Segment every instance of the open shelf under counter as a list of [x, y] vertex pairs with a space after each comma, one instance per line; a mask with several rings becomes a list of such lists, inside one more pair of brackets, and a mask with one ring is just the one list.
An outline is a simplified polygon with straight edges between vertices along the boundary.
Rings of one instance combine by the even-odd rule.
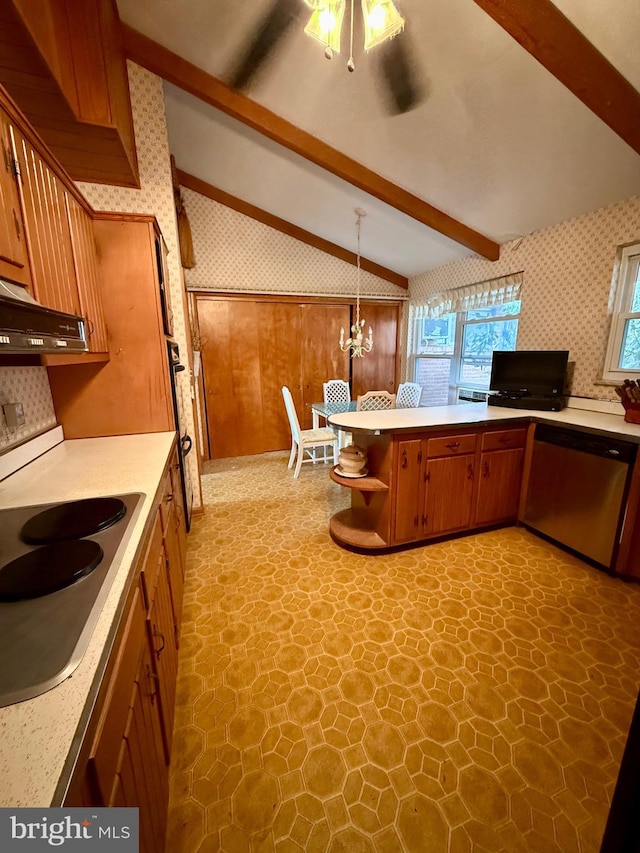
[[370, 550], [384, 549], [389, 547], [389, 543], [382, 538], [371, 525], [371, 516], [362, 508], [351, 507], [335, 514], [330, 520], [330, 533], [338, 541], [348, 546]]
[[381, 480], [373, 476], [357, 477], [345, 477], [340, 475], [335, 467], [330, 471], [330, 478], [335, 482], [341, 485], [349, 488], [356, 489], [362, 492], [381, 492], [389, 490], [389, 486]]

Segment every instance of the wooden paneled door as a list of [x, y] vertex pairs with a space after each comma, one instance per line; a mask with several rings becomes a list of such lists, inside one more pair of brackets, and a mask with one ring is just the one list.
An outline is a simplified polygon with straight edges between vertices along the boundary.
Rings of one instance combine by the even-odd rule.
[[349, 355], [341, 352], [338, 345], [341, 327], [348, 329], [350, 320], [349, 305], [345, 303], [305, 302], [284, 298], [217, 297], [202, 294], [197, 296], [197, 311], [201, 336], [203, 340], [202, 361], [210, 458], [223, 458], [284, 449], [290, 447], [290, 432], [281, 391], [282, 385], [287, 385], [292, 393], [302, 428], [311, 427], [311, 414], [307, 404], [322, 399], [322, 383], [331, 378], [349, 379]]
[[368, 333], [369, 325], [373, 330], [374, 343], [372, 352], [360, 358], [352, 358], [352, 398], [371, 390], [384, 390], [395, 393], [397, 384], [398, 366], [399, 319], [400, 307], [398, 303], [361, 302], [360, 316], [365, 319], [365, 332]]

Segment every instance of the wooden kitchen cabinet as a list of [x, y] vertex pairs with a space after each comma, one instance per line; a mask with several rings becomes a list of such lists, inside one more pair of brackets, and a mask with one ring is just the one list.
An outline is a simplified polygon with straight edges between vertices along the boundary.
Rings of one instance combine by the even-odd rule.
[[481, 437], [481, 450], [479, 464], [478, 490], [476, 503], [475, 524], [482, 525], [515, 520], [517, 516], [520, 497], [527, 428], [486, 432]]
[[[177, 652], [179, 621], [174, 603], [182, 600], [182, 566], [172, 570], [166, 547], [169, 529], [176, 534], [175, 520], [177, 516], [171, 500], [171, 467], [166, 472], [164, 492], [154, 517], [139, 566], [135, 569], [131, 589], [107, 669], [86, 734], [64, 806], [132, 806], [140, 809], [140, 850], [155, 853], [164, 849], [169, 787], [169, 765], [171, 753], [177, 673]], [[170, 507], [164, 528], [161, 506]], [[169, 466], [175, 462], [175, 449]]]
[[476, 434], [469, 434], [420, 439], [397, 440], [395, 543], [414, 541], [435, 535], [467, 528], [471, 524], [475, 476]]
[[175, 430], [175, 422], [171, 392], [169, 357], [163, 325], [155, 240], [160, 231], [153, 216], [122, 214], [97, 214], [93, 224], [98, 253], [98, 270], [101, 281], [105, 283], [102, 302], [109, 338], [110, 360], [105, 364], [80, 364], [63, 367], [48, 361], [49, 379], [58, 422], [63, 426], [66, 439]]
[[29, 285], [31, 280], [27, 251], [24, 224], [18, 190], [16, 165], [13, 155], [8, 118], [0, 111], [0, 276], [21, 284]]
[[66, 199], [71, 238], [73, 264], [79, 293], [80, 311], [85, 320], [88, 350], [92, 353], [108, 353], [109, 348], [107, 330], [100, 289], [101, 283], [93, 224], [93, 220], [73, 196], [67, 194]]
[[17, 127], [13, 125], [10, 129], [13, 145], [13, 152], [18, 165], [22, 212], [26, 227], [27, 246], [30, 260], [33, 296], [42, 304], [58, 311], [80, 315], [80, 301], [74, 266], [65, 187], [46, 161]]

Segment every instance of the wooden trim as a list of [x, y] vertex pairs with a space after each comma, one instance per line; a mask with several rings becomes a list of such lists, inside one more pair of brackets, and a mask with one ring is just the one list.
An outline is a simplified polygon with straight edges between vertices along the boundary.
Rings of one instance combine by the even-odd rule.
[[418, 197], [396, 185], [233, 89], [211, 75], [128, 26], [123, 25], [123, 39], [126, 57], [255, 130], [270, 139], [409, 216], [492, 261], [499, 260], [500, 245], [470, 228]]
[[106, 211], [95, 211], [93, 217], [95, 220], [106, 221], [149, 223], [153, 223], [157, 224], [156, 216], [152, 214], [132, 213], [125, 213]]
[[640, 94], [616, 68], [596, 49], [567, 17], [549, 0], [486, 0], [474, 1], [538, 61], [634, 150], [640, 154]]
[[[292, 295], [286, 293], [278, 294], [266, 294], [255, 292], [240, 293], [202, 290], [192, 290], [188, 292], [194, 295], [196, 301], [203, 298], [212, 300], [223, 301], [235, 300], [244, 301], [279, 302], [301, 304], [316, 303], [328, 305], [333, 304], [355, 304], [355, 296], [317, 296], [300, 294]], [[360, 301], [361, 305], [376, 304], [394, 305], [399, 307], [403, 305], [403, 301], [373, 297], [369, 298], [361, 295]]]
[[[178, 168], [177, 174], [180, 185], [264, 224], [276, 230], [357, 267], [357, 255], [334, 243], [324, 239], [233, 195], [226, 192]], [[361, 258], [361, 268], [408, 291], [408, 278], [365, 258]]]

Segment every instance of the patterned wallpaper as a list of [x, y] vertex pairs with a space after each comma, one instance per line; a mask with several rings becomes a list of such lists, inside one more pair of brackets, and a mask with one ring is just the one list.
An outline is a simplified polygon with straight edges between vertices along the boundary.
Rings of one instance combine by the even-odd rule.
[[[332, 256], [187, 188], [181, 188], [193, 235], [196, 267], [184, 272], [188, 289], [204, 289], [225, 291], [300, 294], [351, 295], [355, 293], [357, 271], [353, 265]], [[372, 274], [362, 271], [361, 294], [406, 299], [406, 291]]]
[[4, 417], [0, 414], [0, 452], [5, 450], [56, 425], [56, 418], [46, 368], [42, 367], [0, 367], [0, 407], [7, 403], [23, 403], [26, 421], [24, 426], [11, 429], [5, 425]]
[[[79, 187], [91, 205], [97, 210], [153, 214], [158, 221], [169, 251], [168, 263], [175, 338], [180, 348], [182, 359], [186, 360], [187, 346], [187, 324], [182, 307], [182, 294], [183, 278], [180, 260], [170, 164], [162, 79], [129, 61], [128, 70], [141, 188], [134, 189], [108, 185], [79, 183]], [[179, 402], [181, 406], [181, 420], [192, 437], [195, 432], [188, 371], [178, 374]], [[187, 474], [193, 490], [195, 508], [201, 505], [200, 490], [196, 452], [187, 457]]]
[[445, 265], [410, 279], [410, 296], [414, 300], [452, 288], [523, 270], [522, 308], [518, 336], [518, 349], [569, 349], [570, 361], [575, 363], [571, 393], [576, 396], [617, 400], [613, 387], [598, 383], [604, 362], [610, 321], [608, 311], [617, 246], [640, 240], [640, 197], [629, 199], [502, 245], [500, 259], [495, 263], [474, 256]]

